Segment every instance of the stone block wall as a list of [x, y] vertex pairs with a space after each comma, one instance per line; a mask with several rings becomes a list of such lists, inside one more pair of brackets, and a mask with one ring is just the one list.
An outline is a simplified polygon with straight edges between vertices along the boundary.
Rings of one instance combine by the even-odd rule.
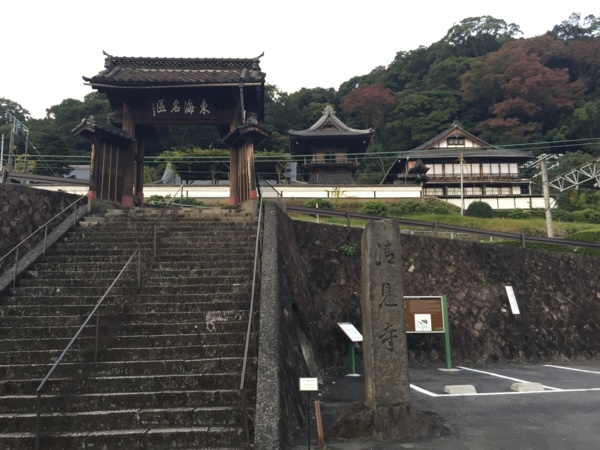
[[[0, 185], [0, 259], [11, 249], [67, 206], [76, 200], [79, 196], [57, 192], [46, 191], [15, 184]], [[43, 232], [26, 243], [20, 253], [28, 251], [43, 238]], [[14, 262], [11, 255], [4, 261], [0, 262], [0, 274]], [[49, 227], [49, 231], [59, 224], [62, 220], [55, 220]]]
[[[480, 364], [503, 362], [532, 362], [558, 360], [574, 360], [600, 357], [600, 281], [597, 258], [542, 250], [531, 250], [493, 244], [404, 235], [401, 236], [404, 295], [446, 295], [448, 299], [453, 362]], [[294, 221], [292, 230], [311, 297], [298, 299], [297, 308], [306, 326], [320, 363], [327, 370], [345, 365], [347, 360], [347, 340], [335, 324], [341, 321], [353, 322], [360, 330], [362, 321], [360, 311], [360, 241], [362, 230]], [[443, 364], [444, 351], [442, 335], [408, 335], [409, 360], [414, 364]], [[508, 284], [513, 287], [522, 314], [512, 315], [505, 288]], [[353, 244], [358, 247], [351, 257], [339, 250]]]

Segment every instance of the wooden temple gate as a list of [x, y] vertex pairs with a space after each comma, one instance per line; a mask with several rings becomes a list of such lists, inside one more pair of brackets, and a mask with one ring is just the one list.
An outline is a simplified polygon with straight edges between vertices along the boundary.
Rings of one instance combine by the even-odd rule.
[[92, 154], [89, 197], [119, 203], [122, 207], [142, 206], [144, 201], [143, 186], [144, 149], [146, 141], [156, 135], [154, 125], [216, 125], [223, 139], [230, 147], [230, 205], [237, 205], [256, 197], [254, 170], [254, 143], [270, 133], [258, 123], [264, 118], [264, 92], [265, 74], [260, 71], [259, 57], [251, 59], [116, 57], [106, 54], [105, 69], [93, 77], [84, 79], [91, 87], [107, 95], [113, 111], [109, 120], [115, 125], [103, 123], [92, 117], [83, 120], [74, 131], [92, 139]]

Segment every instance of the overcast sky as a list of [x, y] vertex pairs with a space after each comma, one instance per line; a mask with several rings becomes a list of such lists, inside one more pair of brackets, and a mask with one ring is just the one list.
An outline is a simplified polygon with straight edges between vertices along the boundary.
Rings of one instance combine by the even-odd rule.
[[84, 84], [82, 76], [93, 76], [104, 68], [103, 51], [118, 56], [199, 57], [253, 58], [264, 52], [260, 67], [267, 75], [267, 83], [277, 85], [282, 91], [293, 92], [303, 87], [335, 88], [352, 77], [368, 73], [377, 66], [390, 64], [398, 51], [407, 51], [439, 41], [453, 25], [468, 17], [488, 15], [519, 25], [525, 38], [543, 34], [570, 16], [571, 12], [600, 15], [597, 0], [575, 0], [547, 3], [519, 0], [490, 1], [486, 0], [419, 1], [381, 0], [304, 0], [300, 1], [182, 0], [161, 1], [153, 0], [103, 0], [92, 2], [65, 0], [6, 0], [0, 10], [1, 21], [2, 63], [0, 67], [0, 96], [18, 102], [36, 118], [45, 117], [45, 110], [67, 98], [82, 99], [93, 90]]

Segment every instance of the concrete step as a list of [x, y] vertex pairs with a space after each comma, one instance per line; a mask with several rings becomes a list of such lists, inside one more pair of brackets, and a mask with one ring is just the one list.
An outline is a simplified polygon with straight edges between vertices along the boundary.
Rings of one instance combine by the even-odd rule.
[[[243, 415], [240, 406], [214, 406], [210, 407], [191, 407], [113, 410], [101, 411], [91, 411], [75, 413], [58, 413], [42, 414], [40, 420], [41, 431], [72, 429], [80, 431], [100, 431], [113, 429], [118, 430], [126, 429], [168, 427], [227, 426], [238, 426], [243, 423]], [[36, 414], [0, 414], [0, 433], [13, 433], [23, 430], [36, 430]], [[251, 408], [248, 412], [253, 416], [254, 412]]]
[[[231, 372], [241, 374], [243, 357], [223, 357], [219, 356], [214, 358], [196, 359], [189, 360], [179, 359], [140, 361], [101, 361], [97, 363], [77, 363], [61, 362], [57, 375], [64, 377], [80, 377], [92, 374], [99, 376], [124, 376], [141, 375], [149, 373], [163, 374], [168, 373], [202, 373]], [[9, 365], [0, 365], [0, 379], [33, 377], [41, 381], [51, 367], [47, 364], [13, 364]], [[249, 368], [255, 367], [256, 358], [252, 356], [248, 358]]]
[[[137, 323], [115, 324], [105, 321], [101, 321], [100, 331], [101, 335], [115, 335], [113, 336], [148, 334], [148, 335], [161, 334], [175, 334], [180, 333], [184, 334], [205, 333], [237, 332], [241, 331], [245, 332], [247, 328], [247, 321], [208, 322], [168, 323]], [[74, 326], [67, 326], [49, 327], [45, 326], [33, 327], [22, 327], [20, 328], [0, 326], [0, 336], [12, 338], [27, 338], [60, 336], [70, 338], [75, 335], [81, 324]], [[95, 328], [91, 323], [83, 332], [83, 336], [90, 336], [95, 335]]]
[[[233, 302], [200, 302], [178, 303], [167, 302], [165, 303], [134, 303], [124, 304], [117, 302], [110, 302], [106, 301], [101, 307], [101, 315], [136, 314], [159, 313], [184, 313], [195, 314], [208, 311], [235, 310], [248, 310], [250, 305], [250, 299], [248, 298], [241, 301]], [[18, 317], [37, 316], [81, 316], [88, 315], [97, 304], [96, 303], [88, 303], [48, 305], [42, 304], [33, 304], [13, 306], [7, 305], [0, 309], [0, 317], [14, 316]], [[76, 301], [81, 299], [73, 298]]]
[[[235, 273], [230, 273], [228, 269], [222, 269], [211, 275], [186, 277], [180, 276], [169, 276], [162, 272], [147, 271], [143, 273], [144, 283], [145, 287], [158, 286], [172, 286], [175, 288], [182, 285], [192, 285], [201, 286], [207, 284], [240, 284], [248, 280], [248, 273], [237, 274]], [[106, 287], [110, 286], [116, 277], [106, 277], [103, 272], [93, 272], [95, 273], [83, 274], [83, 278], [24, 278], [19, 281], [19, 288], [36, 287], [58, 288], [63, 287]], [[138, 287], [137, 273], [132, 271], [123, 274], [117, 282], [118, 286]]]
[[[176, 291], [169, 294], [160, 294], [148, 293], [137, 295], [122, 296], [120, 295], [113, 295], [112, 291], [105, 297], [104, 306], [119, 305], [133, 305], [149, 303], [168, 303], [172, 304], [185, 303], [215, 303], [214, 309], [229, 308], [228, 302], [239, 302], [248, 301], [250, 297], [245, 292], [233, 293], [196, 293], [178, 294]], [[39, 295], [35, 297], [26, 297], [20, 296], [6, 297], [0, 309], [11, 306], [42, 305], [95, 305], [101, 298], [96, 295], [67, 295], [63, 294], [59, 296], [47, 295]]]
[[[10, 288], [9, 293], [16, 297], [46, 296], [53, 295], [68, 295], [96, 296], [99, 298], [106, 293], [109, 284], [104, 287], [24, 287]], [[219, 293], [249, 293], [251, 288], [250, 284], [243, 283], [227, 284], [218, 283], [208, 284], [201, 284], [201, 279], [197, 284], [182, 285], [177, 287], [177, 294], [187, 294], [202, 293], [206, 294]], [[116, 296], [130, 296], [151, 294], [160, 295], [168, 295], [174, 293], [174, 288], [167, 286], [158, 286], [124, 287], [115, 285], [110, 292]]]
[[[101, 341], [98, 356], [98, 361], [119, 361], [128, 360], [132, 361], [174, 359], [214, 358], [218, 356], [229, 357], [242, 357], [244, 353], [244, 341], [238, 344], [200, 345], [153, 347], [123, 348], [104, 348]], [[34, 350], [26, 352], [20, 351], [0, 351], [0, 365], [19, 364], [53, 364], [64, 349], [58, 350]], [[94, 362], [94, 346], [87, 349], [70, 349], [66, 357], [67, 362]]]
[[[178, 374], [160, 374], [121, 376], [109, 376], [95, 377], [84, 373], [81, 378], [66, 378], [58, 376], [53, 376], [44, 389], [44, 395], [54, 394], [58, 395], [100, 393], [162, 391], [198, 390], [202, 389], [213, 390], [232, 390], [239, 388], [241, 373], [210, 373], [196, 374], [192, 373]], [[40, 384], [40, 379], [20, 379], [0, 380], [0, 396], [7, 395], [14, 395], [20, 393], [34, 393]], [[255, 377], [251, 372], [248, 377], [249, 384], [253, 382]]]
[[[124, 392], [114, 393], [98, 393], [77, 395], [73, 394], [63, 395], [42, 395], [41, 409], [44, 413], [63, 412], [72, 412], [102, 410], [153, 408], [159, 405], [171, 408], [188, 407], [239, 406], [239, 385], [235, 390], [193, 390], [171, 391]], [[36, 395], [32, 394], [3, 396], [0, 405], [0, 413], [9, 413], [16, 414], [31, 413], [35, 411]], [[250, 390], [248, 397], [248, 404], [255, 400], [255, 393]]]
[[[245, 441], [244, 429], [240, 426], [234, 427], [201, 426], [180, 428], [176, 427], [162, 428], [152, 428], [113, 430], [89, 432], [85, 431], [43, 433], [40, 438], [40, 448], [47, 450], [58, 450], [82, 448], [89, 449], [115, 449], [113, 448], [136, 450], [191, 449], [239, 449], [243, 448]], [[33, 432], [0, 433], [0, 447], [4, 450], [22, 450], [34, 448], [35, 436]]]
[[[224, 228], [220, 226], [195, 226], [164, 228], [156, 228], [157, 243], [178, 238], [188, 240], [190, 239], [190, 234], [194, 234], [192, 240], [221, 238], [228, 239], [256, 240], [256, 227], [232, 227]], [[120, 230], [116, 230], [111, 228], [103, 228], [94, 230], [78, 229], [70, 233], [65, 235], [60, 242], [105, 242], [109, 243], [114, 242], [144, 242], [143, 238], [147, 238], [149, 242], [153, 243], [155, 234], [153, 228], [148, 235], [144, 235], [144, 230], [138, 230], [131, 228], [125, 228]]]
[[[155, 257], [148, 255], [142, 263], [179, 263], [210, 264], [225, 262], [240, 262], [249, 261], [254, 259], [254, 252], [235, 253], [209, 254], [197, 255], [198, 257], [192, 258], [188, 255], [181, 255], [176, 253], [168, 254], [159, 254]], [[96, 255], [87, 254], [77, 255], [76, 257], [64, 254], [58, 255], [48, 255], [41, 260], [35, 267], [55, 267], [60, 264], [104, 264], [111, 263], [123, 266], [128, 260], [132, 253], [131, 254], [118, 256], [104, 255], [100, 258]], [[147, 259], [152, 257], [152, 261]]]
[[[223, 311], [219, 310], [199, 311], [193, 313], [187, 312], [148, 312], [136, 314], [132, 313], [123, 313], [111, 314], [107, 312], [101, 312], [101, 321], [114, 325], [127, 324], [177, 323], [181, 324], [186, 323], [209, 322], [244, 321], [248, 319], [248, 310], [231, 310]], [[4, 327], [71, 326], [81, 325], [85, 320], [91, 311], [86, 314], [69, 316], [65, 315], [52, 315], [42, 316], [38, 315], [26, 316], [5, 316], [1, 318], [1, 323]]]
[[[236, 344], [245, 341], [246, 333], [241, 331], [230, 333], [206, 333], [163, 335], [127, 335], [123, 336], [106, 334], [101, 336], [103, 348], [116, 347], [142, 347], [195, 345]], [[60, 337], [54, 336], [49, 338], [24, 339], [5, 338], [4, 350], [11, 351], [48, 350], [65, 348], [72, 337]], [[79, 337], [74, 344], [74, 348], [80, 348], [87, 349], [93, 347], [95, 342], [95, 336], [84, 335]]]
[[[250, 270], [253, 266], [253, 257], [241, 261], [232, 255], [228, 260], [223, 256], [219, 258], [213, 258], [213, 261], [202, 261], [190, 262], [184, 261], [155, 263], [152, 261], [142, 261], [142, 268], [152, 267], [156, 271], [164, 272], [169, 271], [183, 274], [204, 271], [217, 270], [225, 268]], [[48, 273], [48, 278], [57, 277], [53, 275], [66, 272], [71, 273], [94, 271], [99, 271], [115, 273], [117, 274], [122, 268], [125, 261], [120, 265], [113, 262], [81, 262], [75, 261], [71, 263], [64, 262], [60, 263], [49, 263], [43, 262], [35, 264], [33, 269], [29, 272], [35, 272], [39, 278], [44, 273]], [[132, 268], [126, 270], [133, 272], [137, 271], [137, 262]]]

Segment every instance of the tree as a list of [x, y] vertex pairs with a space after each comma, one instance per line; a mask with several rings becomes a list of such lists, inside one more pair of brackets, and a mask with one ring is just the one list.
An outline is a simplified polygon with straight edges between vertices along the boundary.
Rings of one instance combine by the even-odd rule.
[[505, 43], [514, 39], [518, 34], [522, 34], [519, 26], [513, 23], [508, 24], [503, 20], [488, 15], [477, 17], [469, 17], [463, 20], [449, 29], [443, 40], [452, 46], [455, 50], [457, 56], [478, 57], [497, 50]]
[[542, 36], [526, 40], [513, 41], [506, 44], [497, 52], [489, 53], [477, 64], [472, 64], [470, 70], [462, 77], [464, 98], [473, 102], [487, 102], [492, 117], [481, 122], [476, 129], [480, 131], [491, 130], [526, 141], [532, 139], [535, 134], [555, 126], [563, 113], [573, 109], [575, 104], [575, 99], [586, 90], [583, 81], [572, 79], [567, 68], [552, 68], [546, 65], [557, 55], [563, 51], [564, 44], [548, 36]]
[[155, 162], [170, 162], [177, 173], [182, 179], [189, 183], [195, 180], [211, 180], [211, 184], [217, 184], [218, 180], [223, 180], [228, 178], [229, 172], [229, 150], [192, 148], [181, 150], [171, 150], [163, 152], [155, 158]]
[[373, 125], [378, 129], [383, 126], [394, 104], [394, 93], [381, 82], [374, 84], [363, 84], [352, 91], [342, 99], [341, 107], [345, 110], [355, 114], [362, 118], [365, 129]]
[[572, 13], [568, 19], [553, 27], [547, 34], [553, 37], [564, 41], [581, 40], [595, 40], [600, 38], [600, 18], [597, 18], [593, 15], [586, 16], [582, 22], [580, 13]]

